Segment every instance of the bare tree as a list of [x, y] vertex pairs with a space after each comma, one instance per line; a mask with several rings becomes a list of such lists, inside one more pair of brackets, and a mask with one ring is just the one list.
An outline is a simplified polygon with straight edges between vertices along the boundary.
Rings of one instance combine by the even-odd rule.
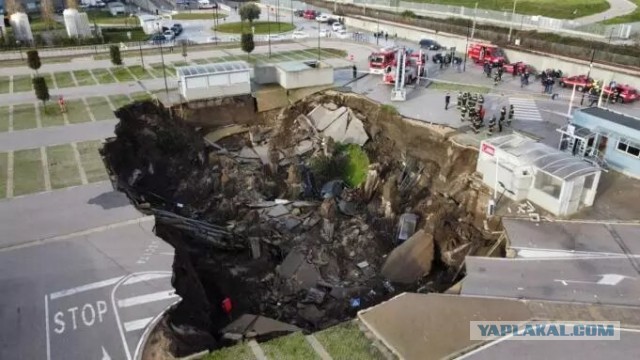
[[8, 13], [10, 14], [14, 14], [14, 13], [23, 11], [23, 9], [22, 4], [20, 0], [5, 0], [5, 7]]
[[47, 30], [51, 30], [53, 28], [55, 20], [54, 19], [54, 11], [53, 0], [41, 0], [41, 6], [40, 4], [41, 11], [41, 15]]
[[76, 9], [78, 8], [78, 4], [77, 0], [66, 0], [67, 8], [72, 9]]

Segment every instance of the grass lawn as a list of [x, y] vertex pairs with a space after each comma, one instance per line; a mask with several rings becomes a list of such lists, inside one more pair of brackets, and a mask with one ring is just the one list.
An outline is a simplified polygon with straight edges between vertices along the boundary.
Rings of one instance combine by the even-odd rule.
[[[162, 63], [153, 63], [155, 64], [150, 64], [151, 68], [151, 69], [148, 70], [153, 73], [156, 77], [160, 78], [163, 77]], [[165, 64], [166, 73], [167, 77], [175, 77], [176, 72], [174, 67], [168, 64]]]
[[91, 24], [95, 23], [100, 24], [115, 25], [138, 26], [140, 23], [137, 17], [131, 17], [123, 15], [117, 16], [113, 16], [110, 12], [106, 11], [98, 10], [88, 10], [87, 15]]
[[281, 337], [272, 340], [265, 343], [261, 343], [260, 346], [264, 351], [268, 359], [288, 360], [294, 360], [303, 359], [307, 360], [316, 359], [320, 359], [320, 358], [307, 341], [302, 333], [299, 332], [294, 334]]
[[112, 73], [119, 82], [124, 82], [135, 81], [135, 80], [125, 67], [114, 67], [110, 69]]
[[147, 79], [151, 79], [152, 77], [146, 69], [139, 65], [134, 65], [136, 66], [129, 66], [128, 68], [129, 70], [137, 79], [142, 80]]
[[6, 197], [6, 184], [7, 176], [8, 154], [6, 153], [0, 153], [0, 199]]
[[47, 154], [48, 166], [51, 184], [52, 189], [59, 189], [81, 184], [81, 182], [78, 165], [75, 158], [73, 150], [70, 144], [65, 144], [61, 145], [51, 146], [47, 148]]
[[[267, 33], [275, 34], [281, 32], [285, 32], [292, 31], [296, 27], [289, 23], [284, 22], [280, 22], [254, 21], [252, 26], [256, 28], [255, 29], [254, 34], [269, 34]], [[219, 24], [216, 30], [223, 33], [231, 33], [240, 34], [243, 32], [243, 28], [247, 29], [247, 31], [251, 29], [251, 25], [247, 22], [243, 23], [239, 22], [233, 22], [227, 23]]]
[[[564, 0], [560, 1], [554, 0], [519, 0], [516, 6], [516, 13], [528, 15], [539, 15], [553, 18], [564, 19], [572, 19], [602, 12], [610, 8], [610, 6], [606, 0]], [[407, 0], [412, 2], [450, 5], [457, 6], [464, 6], [472, 9], [477, 2], [478, 8], [505, 12], [510, 13], [513, 8], [514, 0], [486, 0], [482, 1], [474, 0]]]
[[82, 100], [71, 100], [66, 102], [67, 110], [67, 116], [69, 123], [73, 124], [78, 123], [82, 123], [91, 121], [91, 119], [84, 103]]
[[256, 358], [253, 353], [247, 344], [239, 344], [237, 345], [221, 349], [211, 353], [204, 357], [203, 360], [252, 360]]
[[9, 107], [7, 106], [2, 106], [4, 107], [0, 107], [0, 132], [4, 132], [8, 131], [9, 127]]
[[145, 92], [138, 92], [130, 94], [131, 98], [135, 101], [139, 101], [150, 100], [152, 99], [152, 97], [149, 93]]
[[36, 128], [37, 126], [34, 103], [24, 104], [15, 105], [13, 111], [13, 127], [14, 131], [18, 130], [22, 130]]
[[108, 176], [98, 150], [102, 147], [101, 141], [87, 141], [77, 143], [78, 152], [79, 152], [82, 164], [84, 169], [89, 183], [107, 180]]
[[55, 76], [56, 83], [58, 88], [60, 88], [75, 87], [76, 85], [74, 81], [70, 72], [57, 72], [52, 74]]
[[603, 23], [606, 24], [617, 24], [635, 22], [639, 22], [640, 20], [640, 0], [629, 0], [636, 4], [637, 6], [636, 10], [631, 13], [627, 15], [622, 16], [609, 19], [604, 21]]
[[428, 89], [435, 90], [444, 91], [459, 92], [469, 92], [474, 93], [487, 94], [490, 89], [489, 87], [455, 84], [436, 82], [432, 82], [428, 87]]
[[13, 93], [31, 91], [32, 89], [32, 79], [30, 75], [19, 75], [13, 77]]
[[45, 108], [43, 108], [42, 104], [38, 104], [40, 115], [41, 123], [43, 127], [56, 126], [64, 125], [64, 119], [63, 115], [59, 112], [59, 106], [54, 102], [49, 102]]
[[172, 20], [206, 20], [210, 19], [213, 20], [217, 16], [217, 18], [223, 18], [227, 15], [220, 12], [216, 14], [214, 10], [210, 12], [190, 13], [184, 13], [186, 12], [176, 14], [171, 16]]
[[8, 93], [10, 89], [10, 78], [7, 76], [0, 76], [0, 93]]
[[54, 30], [65, 29], [64, 24], [54, 21], [47, 24], [40, 18], [32, 18], [30, 22], [31, 29], [33, 33], [50, 30]]
[[113, 83], [117, 81], [115, 79], [108, 70], [104, 69], [93, 69], [92, 72], [100, 84], [104, 84]]
[[85, 86], [96, 85], [96, 83], [91, 74], [88, 70], [75, 70], [77, 71], [73, 71], [73, 73], [78, 83], [78, 86]]
[[111, 102], [115, 107], [117, 109], [118, 109], [123, 106], [131, 103], [132, 101], [129, 96], [125, 95], [110, 95], [109, 98]]
[[90, 97], [86, 99], [89, 105], [91, 112], [94, 116], [97, 121], [106, 120], [115, 118], [113, 111], [105, 97]]
[[314, 335], [333, 359], [366, 360], [382, 360], [386, 358], [378, 351], [358, 328], [354, 322], [340, 324], [325, 330], [314, 334]]
[[14, 152], [14, 196], [32, 193], [45, 190], [44, 183], [42, 160], [39, 147], [38, 149], [34, 149], [22, 150]]
[[192, 62], [199, 65], [208, 64], [212, 62], [208, 59], [194, 59]]

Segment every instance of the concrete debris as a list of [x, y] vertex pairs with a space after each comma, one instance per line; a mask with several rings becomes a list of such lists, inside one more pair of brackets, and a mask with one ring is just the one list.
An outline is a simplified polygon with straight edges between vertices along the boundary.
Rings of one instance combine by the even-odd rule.
[[248, 127], [241, 125], [231, 125], [229, 126], [223, 127], [207, 134], [205, 137], [205, 139], [211, 142], [215, 143], [224, 138], [234, 135], [250, 131]]
[[363, 269], [369, 266], [369, 263], [366, 261], [364, 261], [357, 264], [357, 266], [361, 269]]
[[259, 259], [261, 255], [260, 239], [258, 238], [253, 237], [249, 239], [250, 243], [251, 251], [253, 259]]
[[246, 336], [247, 333], [255, 333], [255, 336], [263, 336], [272, 333], [290, 333], [302, 330], [295, 326], [263, 316], [248, 314], [241, 315], [235, 320], [223, 328], [219, 331], [224, 334], [238, 334]]
[[307, 291], [307, 295], [306, 296], [302, 301], [304, 303], [309, 303], [322, 304], [325, 298], [326, 294], [325, 292], [313, 287]]
[[342, 180], [332, 180], [323, 185], [321, 192], [321, 196], [323, 199], [327, 199], [339, 197], [341, 195], [345, 185]]
[[325, 107], [320, 105], [310, 112], [307, 116], [311, 121], [311, 123], [317, 130], [321, 132], [328, 128], [329, 126], [333, 124], [336, 119], [348, 111], [346, 107], [341, 107], [334, 110], [330, 110]]
[[245, 159], [258, 159], [261, 157], [251, 148], [247, 147], [243, 147], [239, 153], [238, 152], [238, 157]]
[[416, 227], [418, 219], [417, 215], [409, 213], [405, 213], [400, 216], [399, 224], [398, 239], [401, 242], [403, 242], [411, 237], [415, 232]]
[[[370, 139], [365, 129], [363, 122], [355, 115], [351, 109], [341, 107], [333, 111], [328, 109], [324, 105], [319, 105], [307, 115], [310, 123], [315, 129], [317, 133], [321, 133], [325, 136], [330, 137], [337, 142], [348, 144], [356, 144], [362, 146]], [[299, 121], [305, 122], [306, 118]]]
[[345, 112], [337, 118], [333, 119], [335, 120], [322, 132], [324, 136], [333, 138], [337, 142], [342, 142], [342, 141], [347, 130], [349, 116], [347, 112]]
[[434, 245], [432, 235], [423, 230], [419, 230], [410, 238], [392, 251], [387, 258], [382, 268], [382, 275], [390, 281], [406, 284], [414, 283], [423, 277], [429, 274], [434, 256]]
[[276, 205], [268, 210], [267, 215], [267, 216], [272, 217], [279, 217], [290, 213], [286, 206], [282, 205]]

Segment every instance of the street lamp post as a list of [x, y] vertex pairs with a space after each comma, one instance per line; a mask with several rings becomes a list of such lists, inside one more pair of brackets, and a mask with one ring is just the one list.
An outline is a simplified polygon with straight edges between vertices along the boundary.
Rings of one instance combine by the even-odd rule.
[[317, 35], [317, 59], [319, 62], [321, 57], [320, 42], [320, 24], [318, 21], [317, 26], [318, 30]]
[[271, 37], [270, 30], [271, 26], [270, 21], [270, 10], [271, 10], [270, 6], [267, 6], [267, 18], [268, 36], [268, 57], [271, 58]]
[[141, 63], [142, 68], [144, 69], [144, 62], [142, 49], [141, 44], [143, 42], [139, 41], [138, 40], [139, 47], [139, 51], [140, 55]]
[[217, 31], [218, 21], [218, 13], [217, 9], [218, 7], [216, 3], [216, 7], [214, 9], [214, 37], [215, 45], [218, 45]]
[[276, 17], [276, 21], [278, 24], [278, 32], [281, 32], [281, 25], [279, 20], [280, 16], [279, 11], [280, 13], [280, 0], [277, 0]]
[[469, 40], [470, 25], [470, 21], [468, 21], [467, 24], [467, 29], [466, 44], [464, 52], [463, 73], [464, 72], [466, 72], [466, 68], [467, 56]]
[[292, 1], [294, 0], [290, 0], [290, 4], [291, 20], [291, 25], [295, 24], [294, 23], [294, 11]]
[[[160, 50], [161, 60], [163, 71], [163, 75], [165, 88], [165, 92], [167, 96], [167, 100], [168, 98], [168, 86], [167, 81], [166, 70], [163, 53], [163, 47], [162, 40], [158, 42]], [[156, 23], [159, 33], [161, 33], [161, 27], [159, 22]]]
[[380, 29], [379, 12], [376, 12], [377, 24], [376, 41], [376, 45], [379, 45]]
[[[589, 70], [587, 74], [587, 80], [588, 82], [590, 78], [590, 74], [593, 66], [593, 63], [596, 51], [595, 48], [592, 51], [592, 55], [589, 66]], [[584, 103], [585, 96], [585, 92], [583, 92], [582, 95], [580, 105], [582, 106]]]
[[473, 22], [473, 26], [471, 32], [471, 36], [472, 40], [474, 38], [476, 25], [477, 15], [478, 2], [475, 3], [474, 13]]
[[513, 27], [513, 21], [515, 16], [515, 12], [516, 8], [517, 0], [514, 0], [512, 14], [511, 13], [511, 18], [509, 24], [508, 42], [512, 41], [511, 40], [512, 33]]

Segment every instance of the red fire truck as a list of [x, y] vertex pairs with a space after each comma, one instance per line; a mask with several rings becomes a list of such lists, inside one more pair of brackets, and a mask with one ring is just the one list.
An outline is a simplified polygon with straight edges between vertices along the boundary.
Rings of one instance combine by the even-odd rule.
[[[407, 51], [405, 59], [405, 84], [410, 84], [415, 82], [419, 76], [424, 76], [424, 68], [426, 61], [426, 55], [421, 51], [417, 52]], [[393, 85], [395, 84], [397, 61], [394, 58], [394, 60], [390, 67], [386, 68], [383, 78], [383, 83]]]
[[392, 65], [395, 59], [397, 48], [393, 47], [383, 48], [378, 51], [373, 52], [369, 57], [369, 69], [371, 74], [384, 74], [385, 70]]
[[494, 66], [499, 66], [507, 63], [506, 58], [502, 50], [498, 47], [494, 45], [486, 44], [482, 44], [472, 44], [468, 51], [468, 55], [470, 59], [477, 63], [485, 64], [485, 62], [489, 62]]

